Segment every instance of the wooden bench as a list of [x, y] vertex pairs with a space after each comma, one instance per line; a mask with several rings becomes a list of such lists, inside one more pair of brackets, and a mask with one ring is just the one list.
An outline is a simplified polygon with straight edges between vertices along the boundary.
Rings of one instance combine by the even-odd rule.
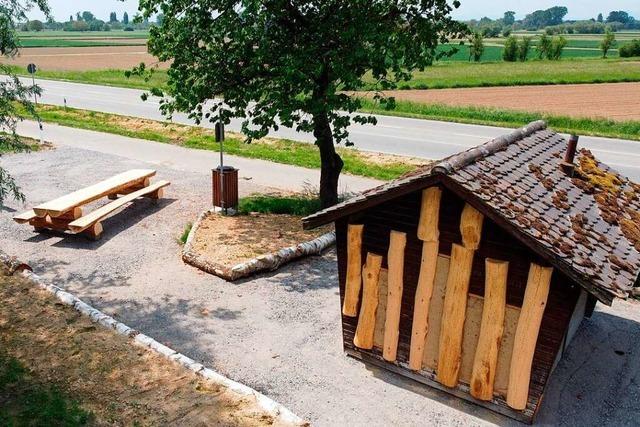
[[[13, 219], [20, 224], [29, 223], [38, 232], [46, 230], [68, 231], [74, 234], [82, 233], [93, 239], [98, 239], [101, 235], [103, 230], [101, 221], [116, 210], [140, 197], [148, 197], [154, 199], [163, 198], [163, 188], [171, 184], [167, 181], [161, 181], [151, 184], [150, 179], [157, 171], [146, 169], [136, 169], [119, 174], [108, 179], [48, 202], [39, 205], [30, 210], [17, 215]], [[83, 216], [83, 206], [106, 196], [113, 201]]]

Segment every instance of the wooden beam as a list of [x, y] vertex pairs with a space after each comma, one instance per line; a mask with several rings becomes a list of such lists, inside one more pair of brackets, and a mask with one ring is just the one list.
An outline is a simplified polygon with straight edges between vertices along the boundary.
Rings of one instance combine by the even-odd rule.
[[423, 242], [421, 264], [414, 304], [414, 308], [412, 330], [412, 335], [410, 347], [409, 366], [411, 370], [420, 370], [422, 367], [424, 351], [429, 325], [428, 324], [429, 308], [434, 289], [439, 246], [439, 241]]
[[368, 253], [363, 271], [363, 297], [360, 309], [359, 319], [354, 338], [354, 346], [364, 349], [372, 349], [374, 341], [375, 323], [376, 311], [378, 303], [378, 286], [380, 271], [382, 263], [382, 256], [370, 253]]
[[507, 279], [509, 263], [504, 261], [485, 259], [485, 291], [478, 342], [475, 353], [470, 384], [470, 392], [473, 397], [487, 402], [493, 398], [494, 383], [497, 369], [498, 357], [503, 334], [506, 305]]
[[545, 267], [532, 263], [530, 269], [522, 307], [515, 336], [514, 349], [511, 360], [507, 398], [507, 404], [514, 409], [523, 411], [526, 407], [528, 398], [532, 364], [541, 323], [548, 297], [553, 269], [552, 267]]
[[437, 381], [448, 387], [453, 387], [457, 385], [461, 358], [463, 330], [466, 312], [467, 297], [473, 262], [474, 250], [453, 243], [452, 247], [450, 267], [446, 286], [438, 353]]
[[465, 204], [461, 217], [460, 230], [462, 237], [462, 243], [465, 248], [476, 250], [478, 249], [481, 237], [484, 216], [469, 204]]
[[386, 315], [384, 334], [383, 359], [392, 362], [396, 360], [399, 334], [399, 325], [402, 301], [403, 285], [404, 262], [406, 243], [406, 233], [395, 231], [391, 231], [390, 236], [390, 242], [387, 259], [388, 267], [388, 285]]
[[347, 271], [345, 287], [345, 294], [343, 304], [342, 311], [345, 316], [356, 317], [357, 313], [357, 308], [362, 282], [362, 238], [364, 225], [358, 224], [348, 224], [347, 249]]
[[438, 187], [430, 187], [422, 191], [422, 196], [420, 216], [417, 233], [418, 238], [423, 241], [437, 241], [439, 238], [439, 226], [438, 228], [440, 205], [442, 190]]

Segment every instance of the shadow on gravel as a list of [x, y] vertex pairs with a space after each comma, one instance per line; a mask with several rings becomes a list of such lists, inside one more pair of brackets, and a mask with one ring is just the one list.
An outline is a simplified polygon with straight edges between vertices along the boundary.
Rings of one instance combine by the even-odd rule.
[[[104, 230], [100, 239], [96, 241], [91, 240], [82, 235], [76, 235], [50, 230], [38, 233], [27, 239], [26, 242], [33, 243], [38, 243], [54, 237], [62, 239], [52, 244], [53, 247], [66, 248], [82, 250], [95, 250], [103, 245], [123, 231], [134, 226], [146, 218], [158, 212], [174, 203], [177, 199], [164, 198], [159, 200], [143, 199], [131, 204], [120, 211], [102, 221]], [[149, 228], [145, 228], [144, 232], [154, 232]]]
[[338, 280], [335, 255], [335, 249], [332, 248], [320, 255], [314, 255], [294, 261], [281, 267], [277, 270], [238, 280], [232, 283], [239, 285], [247, 284], [259, 278], [263, 279], [270, 285], [281, 287], [288, 292], [302, 293], [324, 289], [335, 289], [338, 293]]

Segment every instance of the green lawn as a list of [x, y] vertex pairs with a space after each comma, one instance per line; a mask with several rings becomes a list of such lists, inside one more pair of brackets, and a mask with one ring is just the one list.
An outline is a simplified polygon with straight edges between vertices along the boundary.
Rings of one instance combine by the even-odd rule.
[[364, 99], [364, 112], [397, 116], [475, 124], [517, 128], [525, 125], [530, 122], [542, 119], [546, 121], [551, 128], [560, 132], [634, 140], [640, 140], [640, 121], [633, 121], [621, 122], [603, 119], [586, 119], [557, 116], [500, 109], [475, 107], [456, 107], [434, 104], [421, 104], [402, 101], [398, 101], [395, 111], [387, 111], [380, 108], [372, 101]]

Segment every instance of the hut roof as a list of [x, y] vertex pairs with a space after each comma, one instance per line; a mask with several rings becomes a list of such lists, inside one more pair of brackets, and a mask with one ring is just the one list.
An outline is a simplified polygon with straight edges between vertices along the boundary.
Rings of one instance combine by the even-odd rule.
[[556, 132], [549, 130], [544, 122], [538, 121], [508, 134], [420, 169], [415, 170], [398, 179], [369, 190], [344, 202], [307, 217], [302, 221], [306, 229], [333, 221], [411, 192], [438, 184], [450, 189], [507, 230], [540, 256], [573, 279], [601, 301], [610, 305], [614, 297], [628, 298], [633, 286], [640, 286], [640, 186], [599, 161], [586, 149], [579, 150], [575, 158], [575, 170], [572, 176], [559, 167], [569, 142]]

